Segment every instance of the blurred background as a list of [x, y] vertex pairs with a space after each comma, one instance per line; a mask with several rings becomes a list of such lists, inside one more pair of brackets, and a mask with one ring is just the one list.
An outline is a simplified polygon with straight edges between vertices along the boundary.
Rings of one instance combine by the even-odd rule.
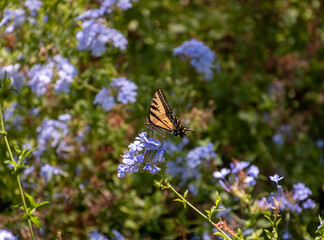
[[[156, 188], [153, 181], [168, 177], [170, 183], [182, 194], [189, 187], [188, 200], [200, 210], [209, 209], [214, 203], [216, 190], [223, 195], [222, 205], [229, 211], [220, 215], [234, 231], [253, 229], [244, 235], [253, 239], [267, 239], [264, 231], [258, 237], [250, 237], [259, 229], [272, 229], [264, 214], [266, 210], [251, 211], [254, 202], [277, 191], [276, 185], [268, 179], [276, 173], [284, 177], [280, 182], [285, 193], [293, 190], [293, 185], [302, 182], [308, 187], [316, 207], [296, 211], [287, 208], [282, 210], [279, 237], [288, 231], [293, 239], [313, 239], [324, 207], [324, 161], [323, 157], [324, 139], [324, 51], [323, 2], [316, 0], [258, 1], [204, 0], [72, 1], [1, 1], [0, 6], [0, 73], [2, 79], [5, 71], [11, 79], [14, 92], [3, 100], [5, 125], [10, 143], [14, 141], [30, 148], [39, 146], [27, 160], [28, 169], [20, 174], [25, 191], [37, 200], [51, 202], [39, 209], [37, 213], [42, 223], [42, 229], [34, 228], [38, 239], [55, 239], [60, 232], [62, 239], [88, 239], [95, 233], [112, 239], [214, 239], [213, 227], [190, 208], [183, 208], [181, 203], [174, 202], [175, 194], [169, 191]], [[123, 161], [121, 156], [139, 133], [147, 130], [145, 125], [152, 95], [157, 88], [162, 88], [173, 111], [185, 126], [196, 131], [184, 139], [167, 134], [164, 139], [155, 132], [154, 136], [169, 151], [165, 157], [168, 167], [162, 174], [131, 173], [122, 178], [117, 178], [117, 167]], [[13, 207], [21, 202], [14, 175], [4, 160], [9, 158], [2, 136], [0, 154], [0, 228], [9, 230], [20, 239], [30, 238], [26, 221], [20, 217], [21, 210]], [[254, 185], [244, 188], [245, 195], [241, 198], [223, 189], [212, 173], [223, 168], [231, 168], [232, 158], [258, 166], [259, 174]], [[189, 152], [210, 142], [215, 155], [199, 164], [194, 170], [187, 164]], [[187, 53], [183, 48], [178, 55], [174, 50], [190, 40], [194, 41]], [[200, 60], [200, 66], [191, 61], [194, 55]]]

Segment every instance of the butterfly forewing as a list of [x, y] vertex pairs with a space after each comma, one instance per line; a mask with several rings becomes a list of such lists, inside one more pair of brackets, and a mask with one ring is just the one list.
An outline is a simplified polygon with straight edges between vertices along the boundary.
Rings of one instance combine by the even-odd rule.
[[156, 130], [158, 132], [163, 136], [165, 136], [162, 130], [160, 129], [163, 129], [170, 132], [174, 134], [175, 136], [180, 135], [181, 137], [184, 136], [186, 131], [191, 131], [184, 127], [178, 119], [176, 118], [168, 104], [166, 99], [162, 91], [162, 89], [157, 89], [153, 95], [149, 111], [149, 123], [146, 124], [149, 128], [152, 131]]

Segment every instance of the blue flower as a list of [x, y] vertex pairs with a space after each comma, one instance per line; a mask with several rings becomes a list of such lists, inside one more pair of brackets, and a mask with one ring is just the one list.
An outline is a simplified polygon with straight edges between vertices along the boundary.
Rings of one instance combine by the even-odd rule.
[[250, 176], [246, 176], [246, 179], [245, 177], [244, 182], [249, 186], [257, 184], [256, 183], [255, 179], [253, 178], [255, 177]]
[[188, 190], [195, 196], [199, 195], [198, 194], [197, 186], [193, 184], [189, 184], [188, 186]]
[[284, 144], [284, 140], [282, 134], [280, 133], [276, 133], [273, 137], [272, 139], [275, 144], [279, 146], [282, 146]]
[[58, 116], [58, 120], [65, 122], [69, 121], [70, 119], [71, 121], [71, 115], [67, 113], [67, 114], [60, 115]]
[[38, 0], [26, 0], [24, 5], [32, 12], [37, 11], [41, 8], [42, 4], [43, 4], [42, 1]]
[[14, 236], [11, 232], [5, 229], [0, 229], [0, 239], [7, 240], [18, 240], [18, 236]]
[[11, 87], [18, 91], [20, 91], [20, 90], [25, 83], [25, 76], [21, 73], [19, 72], [20, 66], [20, 64], [16, 64], [14, 65], [9, 65], [1, 67], [0, 68], [0, 79], [3, 79], [5, 75], [5, 73], [7, 74], [6, 76], [11, 79]]
[[305, 209], [314, 209], [316, 206], [315, 202], [311, 199], [309, 197], [307, 200], [302, 203], [302, 207]]
[[256, 165], [251, 165], [246, 173], [251, 176], [255, 178], [257, 178], [259, 173], [259, 171], [258, 167], [254, 166]]
[[316, 143], [317, 147], [320, 148], [324, 147], [324, 140], [317, 140]]
[[298, 183], [293, 185], [293, 198], [296, 200], [301, 201], [305, 200], [308, 196], [312, 194], [311, 190], [307, 187], [306, 187], [305, 183], [300, 182]]
[[100, 9], [91, 9], [87, 11], [80, 15], [79, 17], [75, 18], [75, 20], [94, 20], [101, 17], [106, 13]]
[[44, 65], [38, 64], [34, 65], [27, 75], [31, 79], [28, 83], [32, 90], [36, 95], [38, 97], [45, 94], [47, 90], [48, 86], [51, 82], [53, 77], [53, 67], [51, 63]]
[[125, 240], [124, 236], [119, 232], [118, 231], [113, 229], [112, 232], [115, 238], [113, 239], [118, 240]]
[[228, 175], [231, 171], [231, 170], [226, 168], [222, 168], [221, 171], [215, 171], [213, 174], [214, 177], [217, 178], [224, 179], [226, 175]]
[[230, 163], [231, 168], [233, 173], [239, 173], [237, 172], [241, 171], [250, 165], [250, 163], [245, 161], [237, 161], [233, 163]]
[[76, 37], [78, 41], [78, 45], [77, 48], [81, 51], [87, 50], [91, 50], [91, 55], [95, 57], [100, 57], [106, 50], [105, 46], [108, 42], [112, 42], [113, 46], [121, 50], [125, 50], [128, 43], [127, 39], [120, 32], [115, 29], [107, 27], [98, 20], [87, 20], [82, 23], [83, 28], [81, 31], [77, 32]]
[[93, 104], [98, 104], [104, 109], [107, 111], [114, 107], [115, 103], [114, 97], [110, 95], [109, 90], [107, 88], [103, 87], [102, 86], [102, 90], [96, 95], [94, 102], [93, 100]]
[[6, 8], [4, 11], [4, 15], [3, 18], [0, 23], [0, 27], [8, 25], [6, 29], [5, 28], [5, 33], [12, 33], [16, 28], [17, 27], [21, 26], [26, 19], [25, 15], [25, 11], [23, 9], [11, 10]]
[[44, 151], [46, 151], [48, 145], [51, 147], [57, 147], [60, 142], [63, 138], [67, 136], [68, 132], [68, 128], [67, 123], [60, 121], [50, 119], [52, 120], [45, 120], [42, 122], [42, 126], [38, 127], [37, 130], [38, 135], [37, 137], [38, 147], [37, 149], [33, 151], [34, 156], [39, 157], [41, 156]]
[[125, 104], [132, 102], [132, 103], [136, 102], [136, 98], [137, 94], [136, 89], [137, 91], [137, 85], [132, 82], [124, 77], [119, 77], [121, 78], [113, 78], [113, 80], [110, 86], [113, 87], [118, 88], [118, 93], [117, 100], [122, 103]]
[[202, 162], [202, 160], [210, 160], [216, 157], [218, 155], [214, 152], [213, 148], [213, 144], [212, 143], [208, 143], [207, 145], [203, 147], [201, 146], [194, 149], [188, 152], [187, 156], [188, 160], [187, 163], [189, 167], [194, 168], [201, 164]]
[[198, 72], [205, 75], [205, 79], [209, 81], [213, 79], [214, 74], [212, 70], [215, 69], [219, 68], [220, 63], [218, 61], [217, 65], [214, 65], [214, 60], [215, 62], [216, 57], [215, 53], [212, 52], [209, 47], [204, 44], [203, 42], [195, 40], [196, 39], [192, 39], [188, 41], [186, 41], [180, 46], [174, 49], [173, 54], [174, 56], [178, 55], [182, 58], [189, 58], [191, 66], [195, 67]]
[[158, 140], [154, 140], [151, 138], [146, 138], [147, 134], [141, 132], [134, 143], [129, 144], [130, 151], [124, 153], [123, 157], [122, 164], [119, 165], [117, 169], [118, 173], [118, 177], [123, 178], [127, 172], [130, 173], [142, 171], [150, 171], [150, 173], [155, 174], [161, 170], [157, 165], [164, 161], [164, 155], [165, 151], [161, 148], [161, 144]]
[[108, 240], [108, 237], [107, 237], [99, 232], [100, 231], [97, 230], [93, 231], [89, 233], [88, 234], [88, 238], [89, 236], [90, 240]]
[[63, 175], [63, 171], [60, 169], [53, 166], [49, 164], [45, 164], [45, 165], [41, 167], [40, 174], [45, 180], [46, 183], [48, 183], [51, 179], [53, 175]]
[[286, 230], [282, 236], [282, 239], [291, 239], [292, 237], [292, 236], [289, 232], [287, 228]]
[[65, 58], [64, 58], [60, 55], [56, 55], [52, 60], [56, 63], [56, 67], [58, 71], [59, 80], [57, 80], [54, 86], [56, 93], [64, 92], [65, 93], [69, 93], [70, 89], [70, 85], [72, 82], [77, 72], [76, 68]]
[[275, 176], [271, 176], [269, 177], [271, 181], [275, 182], [278, 187], [278, 182], [285, 177], [279, 177], [279, 175], [277, 174], [273, 175]]

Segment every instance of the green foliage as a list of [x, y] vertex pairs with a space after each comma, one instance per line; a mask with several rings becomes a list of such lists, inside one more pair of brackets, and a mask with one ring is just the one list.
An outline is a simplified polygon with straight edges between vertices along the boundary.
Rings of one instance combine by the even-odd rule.
[[[55, 1], [43, 0], [43, 5], [32, 18], [36, 21], [26, 20], [12, 32], [5, 31], [7, 26], [1, 26], [0, 51], [0, 69], [5, 66], [19, 64], [18, 72], [26, 78], [21, 89], [14, 89], [15, 79], [6, 72], [0, 72], [0, 87], [1, 107], [5, 112], [4, 128], [0, 132], [0, 217], [4, 226], [22, 239], [28, 239], [25, 222], [11, 216], [21, 214], [12, 211], [12, 206], [18, 205], [24, 210], [15, 176], [19, 176], [29, 204], [24, 216], [43, 229], [41, 238], [54, 240], [60, 231], [63, 239], [85, 239], [90, 232], [98, 230], [113, 240], [113, 230], [118, 230], [128, 239], [175, 239], [183, 236], [176, 229], [181, 225], [186, 239], [206, 233], [213, 238], [213, 226], [209, 221], [216, 223], [226, 218], [228, 230], [233, 230], [237, 239], [280, 239], [287, 227], [293, 239], [323, 239], [323, 222], [318, 229], [317, 215], [323, 215], [322, 201], [324, 193], [323, 148], [317, 141], [324, 140], [324, 93], [323, 72], [324, 67], [323, 4], [320, 0], [304, 1], [287, 0], [259, 1], [140, 0], [132, 2], [133, 8], [122, 10], [116, 7], [102, 19], [102, 23], [121, 32], [129, 40], [125, 51], [115, 48], [111, 42], [106, 44], [106, 51], [99, 57], [92, 57], [90, 50], [78, 51], [76, 33], [82, 29], [82, 22], [74, 19], [87, 10], [99, 8], [100, 1]], [[187, 167], [187, 153], [196, 147], [212, 142], [218, 156], [202, 163], [193, 170], [172, 175], [166, 170], [161, 175], [131, 174], [122, 179], [117, 177], [117, 169], [124, 151], [137, 134], [146, 130], [145, 123], [152, 94], [158, 87], [163, 89], [174, 112], [184, 125], [196, 131], [189, 136], [189, 143], [166, 156], [167, 166]], [[275, 173], [284, 177], [283, 189], [290, 189], [296, 182], [305, 182], [312, 192], [311, 198], [318, 204], [314, 209], [304, 209], [300, 215], [292, 212], [289, 219], [268, 217], [271, 211], [258, 206], [257, 201], [275, 191], [267, 177]], [[45, 93], [37, 98], [30, 86], [29, 70], [37, 64], [46, 64], [47, 60], [59, 54], [70, 61], [78, 70], [68, 92], [55, 93], [54, 85], [61, 77], [56, 69]], [[202, 41], [216, 54], [221, 63], [221, 73], [214, 72], [214, 79], [209, 82], [190, 65], [190, 59], [173, 56], [173, 49], [192, 38]], [[247, 187], [235, 186], [235, 192], [225, 191], [212, 174], [222, 168], [230, 168], [231, 158], [250, 162], [258, 167], [260, 172], [256, 185]], [[108, 88], [113, 79], [122, 76], [131, 80], [138, 86], [136, 102], [127, 104], [118, 103], [108, 112], [92, 103], [102, 87]], [[37, 156], [39, 130], [45, 120], [58, 120], [58, 116], [69, 113], [72, 118], [66, 122], [69, 132], [54, 146], [52, 138], [41, 156]], [[3, 18], [5, 9], [24, 9], [27, 17], [33, 16], [23, 1], [1, 1], [0, 6], [0, 22]], [[41, 168], [47, 164], [56, 167], [64, 173], [45, 178]], [[155, 135], [163, 143], [170, 141], [178, 147], [182, 139], [169, 135], [165, 138]], [[6, 135], [15, 152], [14, 159], [10, 157], [4, 138]], [[206, 214], [206, 218], [194, 211], [188, 203]], [[58, 146], [64, 139], [67, 145], [61, 152]], [[170, 188], [171, 184], [178, 192], [185, 193], [180, 197]], [[196, 188], [197, 194], [190, 190], [193, 184]], [[38, 208], [48, 202], [52, 204]], [[34, 199], [42, 200], [36, 204]]]

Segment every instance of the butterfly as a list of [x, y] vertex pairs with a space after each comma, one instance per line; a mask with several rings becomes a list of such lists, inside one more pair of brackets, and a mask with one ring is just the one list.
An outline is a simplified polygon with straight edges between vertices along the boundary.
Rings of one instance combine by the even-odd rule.
[[165, 138], [165, 135], [162, 130], [162, 129], [167, 131], [171, 133], [175, 136], [181, 135], [180, 137], [186, 136], [186, 131], [195, 132], [189, 129], [184, 126], [181, 122], [173, 113], [171, 109], [168, 104], [162, 89], [157, 89], [154, 93], [150, 104], [148, 121], [146, 124], [149, 130], [153, 132], [155, 130], [161, 135]]

